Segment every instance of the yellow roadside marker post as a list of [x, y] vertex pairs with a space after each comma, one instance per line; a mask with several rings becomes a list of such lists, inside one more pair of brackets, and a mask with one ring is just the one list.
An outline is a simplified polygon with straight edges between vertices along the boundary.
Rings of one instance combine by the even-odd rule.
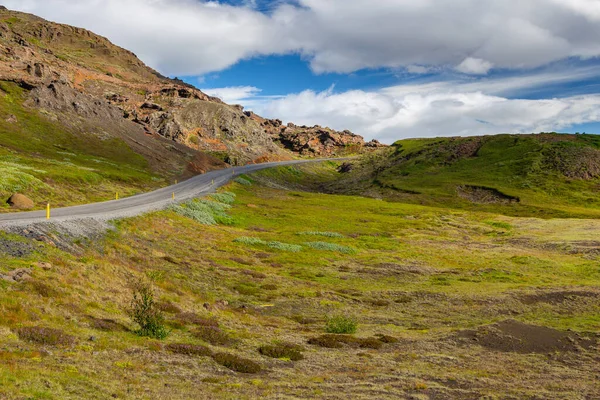
[[50, 203], [47, 203], [46, 212], [46, 219], [50, 219]]
[[118, 191], [115, 196], [115, 200], [118, 200], [119, 198], [119, 196]]
[[175, 198], [175, 194], [173, 191], [172, 196], [173, 201]]
[[211, 185], [214, 185], [214, 179], [212, 179]]

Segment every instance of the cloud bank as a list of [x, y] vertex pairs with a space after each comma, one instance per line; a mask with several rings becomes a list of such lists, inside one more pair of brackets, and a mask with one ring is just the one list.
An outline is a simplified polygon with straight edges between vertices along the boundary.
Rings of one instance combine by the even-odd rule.
[[169, 75], [199, 75], [224, 69], [241, 60], [260, 55], [299, 53], [309, 61], [313, 71], [347, 73], [366, 68], [413, 68], [441, 67], [477, 75], [485, 74], [492, 68], [532, 68], [569, 57], [587, 58], [600, 56], [600, 0], [377, 0], [299, 0], [292, 3], [277, 0], [265, 14], [257, 10], [255, 1], [247, 1], [245, 6], [234, 6], [213, 1], [175, 0], [5, 0], [4, 4], [10, 8], [33, 13], [54, 20], [88, 28], [135, 52], [148, 64]]

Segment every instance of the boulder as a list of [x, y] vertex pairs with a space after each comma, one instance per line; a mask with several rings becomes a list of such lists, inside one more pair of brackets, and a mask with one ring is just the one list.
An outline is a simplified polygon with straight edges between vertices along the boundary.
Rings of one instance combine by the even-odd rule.
[[6, 203], [15, 208], [22, 209], [30, 209], [34, 208], [35, 205], [33, 201], [24, 195], [18, 193], [14, 193], [7, 201], [8, 202]]

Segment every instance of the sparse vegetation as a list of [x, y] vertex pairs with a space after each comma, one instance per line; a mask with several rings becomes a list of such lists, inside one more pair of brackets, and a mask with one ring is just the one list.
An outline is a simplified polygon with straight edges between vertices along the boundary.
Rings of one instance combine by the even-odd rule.
[[320, 236], [332, 238], [344, 238], [344, 236], [338, 233], [334, 232], [327, 232], [313, 231], [309, 231], [307, 232], [301, 232], [297, 234], [301, 235], [316, 236]]
[[205, 325], [207, 326], [200, 326], [193, 332], [194, 336], [204, 341], [213, 345], [223, 346], [231, 344], [233, 341], [228, 334], [224, 332], [217, 326]]
[[128, 312], [133, 322], [137, 324], [140, 328], [135, 332], [141, 336], [145, 336], [158, 339], [163, 339], [167, 337], [169, 333], [164, 324], [164, 317], [162, 313], [156, 305], [154, 299], [154, 292], [151, 285], [142, 281], [134, 283], [131, 303]]
[[307, 246], [317, 250], [328, 251], [334, 251], [346, 254], [351, 254], [356, 253], [356, 249], [347, 246], [339, 245], [334, 243], [322, 242], [308, 242], [303, 244]]
[[48, 328], [36, 326], [37, 327], [25, 327], [17, 329], [17, 333], [20, 339], [26, 341], [36, 343], [43, 345], [73, 345], [76, 339], [72, 336], [59, 329]]
[[252, 184], [253, 183], [249, 180], [245, 178], [241, 177], [237, 177], [234, 181], [235, 182], [245, 186], [251, 186]]

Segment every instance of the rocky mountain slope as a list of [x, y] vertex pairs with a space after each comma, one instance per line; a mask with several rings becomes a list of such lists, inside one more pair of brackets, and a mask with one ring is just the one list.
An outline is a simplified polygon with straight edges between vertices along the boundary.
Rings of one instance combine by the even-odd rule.
[[338, 132], [318, 127], [281, 126], [281, 121], [267, 120], [248, 112], [244, 113], [242, 106], [228, 105], [179, 80], [168, 79], [145, 65], [132, 53], [114, 45], [106, 39], [84, 29], [53, 23], [31, 15], [10, 11], [4, 8], [0, 12], [0, 80], [15, 82], [28, 91], [26, 106], [37, 109], [71, 129], [75, 128], [104, 138], [113, 137], [125, 140], [135, 151], [150, 157], [154, 156], [162, 163], [168, 161], [161, 158], [164, 144], [148, 143], [147, 137], [167, 140], [186, 147], [178, 150], [189, 156], [189, 149], [206, 152], [232, 165], [269, 160], [291, 159], [295, 154], [310, 156], [338, 155], [363, 151], [380, 145], [374, 142], [365, 147], [363, 138], [346, 131]]

